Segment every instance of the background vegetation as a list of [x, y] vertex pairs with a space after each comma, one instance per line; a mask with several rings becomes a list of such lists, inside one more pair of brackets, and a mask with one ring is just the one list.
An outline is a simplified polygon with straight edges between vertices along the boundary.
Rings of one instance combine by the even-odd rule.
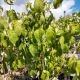
[[[35, 79], [44, 80], [56, 80], [59, 78], [59, 80], [63, 80], [59, 77], [60, 73], [63, 73], [65, 77], [67, 76], [71, 76], [75, 77], [72, 79], [77, 80], [79, 80], [80, 78], [80, 59], [74, 55], [80, 53], [80, 13], [74, 13], [70, 16], [59, 17], [61, 18], [57, 20], [55, 20], [54, 16], [50, 10], [50, 6], [51, 4], [43, 0], [35, 0], [34, 2], [34, 6], [32, 6], [32, 4], [30, 2], [26, 3], [26, 7], [27, 13], [22, 13], [22, 14], [14, 12], [16, 11], [12, 9], [11, 10], [11, 5], [15, 4], [14, 3], [14, 0], [4, 0], [6, 3], [10, 5], [10, 10], [5, 13], [0, 15], [0, 58], [1, 56], [0, 60], [1, 66], [0, 64], [1, 72], [1, 73], [5, 73], [3, 74], [14, 72], [14, 71], [17, 72], [17, 71], [25, 75], [26, 75], [27, 80], [37, 80]], [[59, 7], [63, 0], [53, 0], [53, 5], [55, 9]], [[0, 13], [4, 12], [3, 11], [3, 9], [0, 5]], [[46, 17], [46, 13], [49, 13], [48, 17], [47, 15]], [[70, 56], [71, 54], [71, 58]]]

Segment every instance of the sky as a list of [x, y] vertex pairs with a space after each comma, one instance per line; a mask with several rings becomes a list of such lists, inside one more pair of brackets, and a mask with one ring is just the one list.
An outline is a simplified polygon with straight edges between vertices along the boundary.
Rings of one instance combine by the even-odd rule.
[[[64, 15], [64, 11], [66, 11], [66, 15], [70, 14], [74, 12], [80, 11], [80, 0], [64, 0], [59, 8], [56, 9], [52, 8], [50, 9], [55, 17], [55, 18], [59, 18], [59, 17]], [[12, 10], [13, 9], [17, 12], [23, 13], [21, 12], [26, 12], [25, 5], [25, 4], [28, 0], [16, 0], [15, 4], [12, 6]], [[0, 6], [3, 6], [4, 10], [5, 11], [10, 9], [10, 6], [5, 3], [4, 4], [4, 0], [0, 0]], [[34, 0], [29, 0], [32, 4], [34, 4]], [[51, 2], [53, 1], [51, 0], [46, 0]], [[52, 4], [51, 3], [51, 5], [52, 5]]]

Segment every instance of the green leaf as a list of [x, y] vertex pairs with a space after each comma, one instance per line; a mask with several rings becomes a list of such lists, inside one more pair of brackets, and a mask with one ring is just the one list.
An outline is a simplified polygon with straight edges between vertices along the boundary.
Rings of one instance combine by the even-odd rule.
[[56, 31], [56, 33], [57, 36], [61, 36], [65, 33], [64, 32], [63, 30], [60, 30]]
[[48, 62], [48, 66], [51, 71], [54, 70], [54, 65], [50, 62]]
[[22, 50], [24, 45], [22, 42], [19, 47], [19, 50]]
[[13, 61], [12, 68], [13, 66], [14, 70], [17, 70], [17, 65], [16, 61]]
[[18, 64], [17, 67], [19, 68], [23, 68], [24, 66], [22, 62], [20, 61], [22, 60], [18, 60]]
[[60, 73], [61, 69], [60, 65], [59, 67], [58, 65], [56, 68], [57, 73]]
[[69, 51], [69, 47], [67, 43], [63, 45], [63, 50], [61, 50], [65, 53], [68, 53]]
[[73, 22], [71, 25], [70, 23], [71, 33], [74, 34], [78, 34], [80, 31], [80, 29], [79, 31], [80, 27], [78, 23], [74, 24]]
[[3, 32], [3, 30], [8, 28], [8, 23], [5, 19], [4, 17], [0, 17], [0, 32]]
[[10, 10], [8, 11], [7, 12], [7, 16], [9, 17], [9, 21], [17, 20], [18, 18], [16, 13], [15, 10]]
[[44, 70], [43, 71], [41, 75], [41, 80], [49, 80], [50, 73], [48, 72], [50, 71]]
[[[42, 12], [44, 9], [44, 0], [35, 0], [34, 3], [34, 10], [37, 12]], [[40, 5], [39, 6], [39, 4], [40, 4]]]
[[53, 5], [55, 9], [59, 7], [61, 4], [63, 0], [53, 0]]
[[0, 23], [0, 32], [3, 32], [4, 29], [4, 25]]
[[14, 30], [8, 30], [7, 33], [8, 31], [8, 36], [10, 41], [14, 44], [18, 41], [18, 36]]
[[35, 70], [31, 70], [30, 72], [30, 76], [33, 77], [36, 71]]
[[45, 16], [42, 14], [41, 13], [40, 20], [43, 24], [45, 21]]
[[41, 28], [37, 29], [34, 33], [34, 35], [37, 41], [41, 42], [42, 40], [42, 38], [44, 34], [44, 30]]
[[23, 36], [26, 36], [27, 32], [24, 26], [22, 26], [22, 20], [16, 20], [11, 22], [11, 26], [13, 26], [13, 28], [19, 37], [22, 33]]
[[54, 38], [55, 34], [53, 29], [50, 25], [46, 32], [46, 37], [48, 41], [52, 41]]
[[80, 74], [80, 60], [77, 60], [76, 72], [79, 77]]
[[64, 43], [64, 36], [61, 36], [59, 40], [60, 45], [63, 53], [68, 53], [69, 51], [69, 47], [67, 43]]
[[71, 36], [70, 41], [69, 40], [70, 45], [73, 45], [75, 42], [75, 37]]
[[68, 64], [67, 65], [69, 70], [71, 70], [69, 71], [74, 73], [76, 68], [76, 58], [75, 57], [71, 57], [70, 59], [69, 57]]
[[1, 34], [1, 44], [5, 47], [7, 47], [7, 43], [5, 39], [5, 35], [3, 34]]
[[61, 44], [61, 49], [63, 49], [64, 43], [64, 36], [61, 36], [59, 40], [60, 46]]
[[30, 44], [29, 49], [30, 52], [33, 57], [34, 57], [38, 54], [37, 47], [36, 47], [32, 44]]
[[0, 7], [0, 12], [4, 11], [3, 10], [3, 7], [1, 5]]
[[79, 49], [80, 47], [80, 39], [77, 46]]
[[58, 52], [57, 51], [56, 49], [52, 49], [51, 54], [54, 55]]

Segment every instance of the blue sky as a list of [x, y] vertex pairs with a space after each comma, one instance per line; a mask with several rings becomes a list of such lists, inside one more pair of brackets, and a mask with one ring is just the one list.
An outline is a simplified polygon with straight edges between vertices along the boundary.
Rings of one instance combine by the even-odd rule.
[[[64, 0], [61, 6], [57, 9], [55, 9], [51, 8], [51, 10], [55, 17], [58, 18], [61, 16], [63, 16], [63, 12], [66, 11], [66, 14], [70, 14], [76, 11], [80, 11], [80, 0]], [[25, 5], [24, 4], [28, 1], [26, 0], [16, 0], [15, 5], [11, 6], [13, 7], [11, 8], [16, 10], [16, 12], [21, 12], [19, 13], [23, 12], [26, 12]], [[2, 1], [4, 0], [0, 0], [0, 5], [3, 6], [4, 10], [5, 12], [5, 10], [9, 10], [10, 6], [9, 8], [9, 5], [6, 4]], [[34, 0], [30, 0], [30, 1], [33, 5], [34, 1]], [[49, 1], [53, 1], [51, 0], [46, 0]]]
[[80, 0], [75, 0], [75, 5], [72, 7], [75, 8], [74, 11], [80, 11]]

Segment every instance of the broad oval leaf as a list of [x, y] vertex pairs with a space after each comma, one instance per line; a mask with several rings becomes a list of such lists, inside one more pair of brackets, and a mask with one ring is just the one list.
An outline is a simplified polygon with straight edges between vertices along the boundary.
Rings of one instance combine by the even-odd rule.
[[27, 32], [24, 26], [22, 26], [22, 20], [16, 20], [11, 22], [11, 26], [12, 26], [14, 30], [17, 34], [19, 37], [22, 33], [23, 36], [26, 36]]
[[41, 13], [40, 20], [43, 24], [45, 21], [45, 16], [42, 14]]
[[14, 30], [9, 30], [7, 31], [9, 39], [14, 45], [18, 40], [19, 39], [18, 36]]
[[48, 72], [50, 71], [44, 70], [43, 71], [41, 75], [41, 80], [49, 80], [50, 73]]
[[29, 45], [29, 50], [32, 56], [35, 57], [36, 56], [38, 51], [37, 52], [37, 47], [36, 47], [32, 44]]
[[44, 30], [41, 28], [37, 29], [34, 33], [34, 35], [37, 41], [41, 42], [42, 40], [42, 38], [44, 34]]
[[55, 34], [53, 29], [50, 25], [46, 32], [46, 36], [47, 40], [51, 40], [49, 41], [53, 40], [53, 39], [55, 35]]
[[55, 9], [59, 7], [63, 0], [53, 0], [53, 5]]
[[44, 9], [44, 0], [35, 0], [34, 3], [34, 10], [37, 12], [42, 12]]

